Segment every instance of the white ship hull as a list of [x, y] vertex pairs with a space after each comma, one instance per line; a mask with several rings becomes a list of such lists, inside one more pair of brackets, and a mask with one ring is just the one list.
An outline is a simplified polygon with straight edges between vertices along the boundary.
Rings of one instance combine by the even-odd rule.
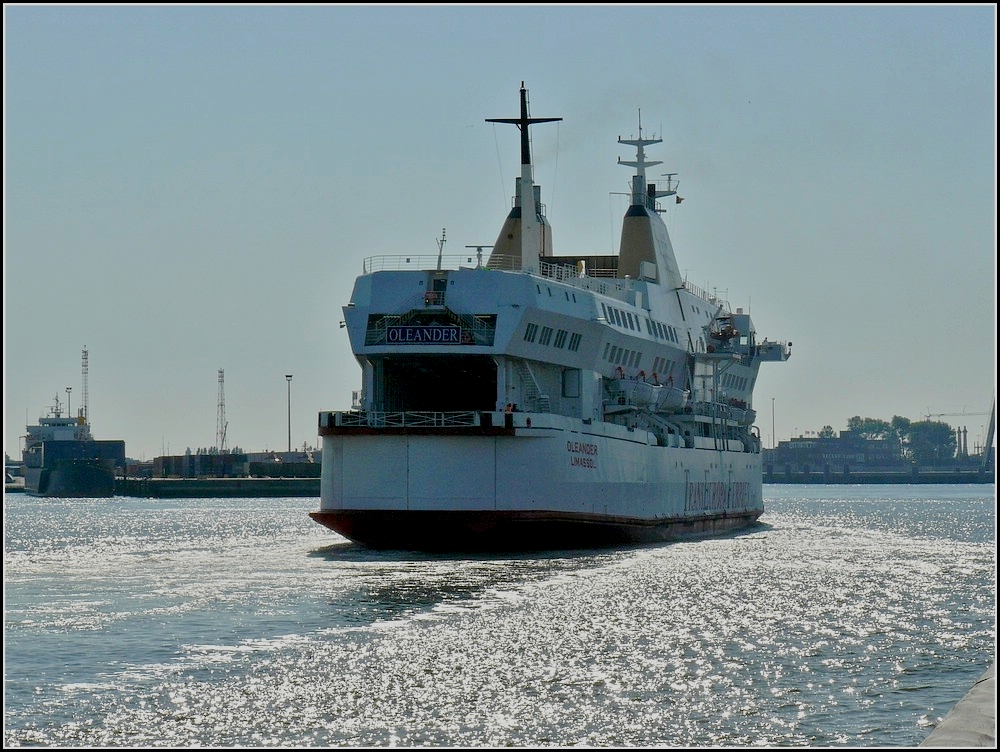
[[321, 508], [312, 518], [366, 547], [435, 550], [551, 549], [660, 541], [725, 532], [753, 524], [763, 511], [759, 453], [658, 446], [652, 433], [603, 424], [591, 425], [547, 415], [513, 414], [510, 428], [500, 421], [507, 416], [496, 412], [485, 422], [498, 424], [424, 433], [374, 427], [369, 430], [350, 428], [324, 436]]
[[366, 258], [342, 321], [363, 374], [350, 411], [320, 412], [318, 429], [323, 442], [320, 509], [310, 516], [350, 539], [374, 548], [439, 550], [558, 549], [660, 541], [726, 532], [753, 524], [763, 511], [760, 432], [753, 424], [752, 394], [761, 362], [787, 360], [791, 346], [758, 338], [749, 314], [690, 284], [681, 275], [657, 199], [676, 196], [675, 172], [666, 174], [666, 189], [646, 181], [645, 147], [661, 141], [642, 137], [618, 141], [637, 150], [635, 160], [618, 162], [635, 170], [618, 255], [555, 255], [538, 185], [533, 182], [528, 127], [558, 119], [530, 117], [522, 84], [520, 117], [487, 121], [517, 125], [521, 135], [521, 172], [515, 183], [514, 201], [494, 244], [453, 258], [443, 255], [444, 233], [435, 259], [409, 255]]

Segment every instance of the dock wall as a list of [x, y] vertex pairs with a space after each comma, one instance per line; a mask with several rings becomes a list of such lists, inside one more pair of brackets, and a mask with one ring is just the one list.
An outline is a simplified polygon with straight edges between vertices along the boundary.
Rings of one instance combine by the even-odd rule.
[[244, 477], [239, 478], [164, 478], [118, 479], [115, 485], [115, 495], [146, 498], [203, 498], [218, 497], [222, 498], [243, 497], [253, 498], [262, 497], [320, 497], [320, 478], [252, 478]]
[[763, 482], [773, 484], [994, 484], [996, 479], [995, 474], [992, 470], [964, 469], [941, 469], [919, 468], [856, 470], [842, 468], [838, 469], [828, 465], [818, 468], [807, 466], [792, 466], [764, 465]]
[[996, 748], [996, 663], [994, 663], [969, 691], [944, 718], [924, 741], [918, 747], [987, 747]]

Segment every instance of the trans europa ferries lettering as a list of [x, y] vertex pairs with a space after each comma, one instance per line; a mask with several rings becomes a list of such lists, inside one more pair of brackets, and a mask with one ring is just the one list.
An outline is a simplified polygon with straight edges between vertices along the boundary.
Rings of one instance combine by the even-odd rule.
[[391, 326], [386, 328], [386, 342], [394, 344], [461, 344], [460, 333], [460, 327], [454, 326]]
[[566, 446], [567, 451], [570, 455], [570, 465], [572, 466], [596, 469], [597, 465], [596, 459], [598, 452], [598, 447], [596, 444], [581, 442], [567, 441]]
[[687, 495], [686, 510], [690, 512], [695, 511], [718, 511], [742, 508], [748, 504], [750, 499], [750, 484], [746, 482], [737, 482], [729, 484], [722, 482], [692, 482], [687, 484]]

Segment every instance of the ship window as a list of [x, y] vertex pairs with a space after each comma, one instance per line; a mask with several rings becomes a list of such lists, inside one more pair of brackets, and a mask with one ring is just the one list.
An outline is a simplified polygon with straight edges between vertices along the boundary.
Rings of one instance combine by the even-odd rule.
[[616, 362], [618, 351], [618, 346], [612, 346], [609, 361], [612, 362]]
[[627, 311], [625, 315], [626, 315], [628, 326], [630, 329], [635, 330], [635, 326], [634, 326], [632, 314], [628, 312]]
[[554, 347], [562, 349], [565, 345], [566, 339], [568, 335], [568, 331], [559, 329], [557, 333], [555, 339], [554, 343]]
[[606, 344], [604, 352], [603, 359], [607, 360], [609, 359], [608, 355], [611, 347], [611, 342], [607, 343]]
[[634, 367], [638, 367], [640, 364], [642, 358], [642, 354], [640, 350], [639, 352], [636, 353]]
[[553, 331], [552, 327], [543, 326], [540, 335], [539, 340], [539, 344], [545, 346], [549, 344]]
[[578, 333], [573, 333], [570, 338], [569, 346], [569, 350], [574, 352], [578, 350], [583, 336]]
[[580, 398], [581, 384], [580, 371], [577, 369], [567, 369], [562, 372], [562, 396], [565, 398]]
[[552, 295], [552, 291], [550, 287], [547, 287], [547, 289], [549, 297], [553, 296]]
[[609, 318], [607, 310], [607, 309], [602, 301], [600, 304], [605, 321], [609, 321]]
[[564, 295], [565, 295], [567, 301], [571, 300], [570, 299], [568, 291], [564, 291]]
[[538, 329], [537, 325], [533, 323], [529, 323], [526, 328], [524, 336], [524, 340], [528, 342], [534, 342], [535, 337]]
[[653, 336], [653, 331], [652, 326], [649, 319], [644, 319], [646, 325], [647, 333], [652, 336]]

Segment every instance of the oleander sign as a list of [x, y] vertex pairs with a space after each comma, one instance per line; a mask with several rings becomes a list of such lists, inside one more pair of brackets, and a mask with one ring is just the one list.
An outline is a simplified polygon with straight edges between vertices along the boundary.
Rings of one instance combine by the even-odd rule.
[[386, 330], [386, 343], [391, 344], [427, 344], [456, 345], [461, 344], [461, 326], [439, 325], [437, 326], [389, 326]]

